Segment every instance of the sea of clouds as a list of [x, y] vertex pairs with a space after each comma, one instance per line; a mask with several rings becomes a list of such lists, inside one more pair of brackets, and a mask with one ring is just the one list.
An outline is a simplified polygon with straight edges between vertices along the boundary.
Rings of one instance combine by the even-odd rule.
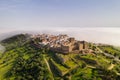
[[5, 47], [0, 44], [0, 53], [4, 53], [5, 49]]
[[70, 36], [74, 37], [78, 40], [83, 40], [91, 42], [100, 43], [110, 44], [113, 45], [120, 46], [120, 28], [95, 28], [97, 27], [93, 28], [95, 27], [91, 28], [84, 28], [74, 27], [76, 28], [72, 27], [68, 27], [70, 28], [64, 27], [55, 27], [57, 28], [53, 27], [55, 28], [50, 28], [48, 29], [44, 28], [29, 30], [30, 29], [26, 30], [15, 30], [10, 32], [0, 33], [0, 40], [2, 40], [13, 35], [21, 33], [29, 33], [34, 34], [39, 33], [43, 34], [41, 33], [53, 34], [57, 34], [55, 35], [60, 34], [68, 34]]

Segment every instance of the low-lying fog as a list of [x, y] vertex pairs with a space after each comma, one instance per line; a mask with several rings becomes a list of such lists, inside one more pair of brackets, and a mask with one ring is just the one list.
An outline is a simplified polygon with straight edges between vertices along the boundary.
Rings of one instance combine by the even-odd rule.
[[3, 53], [5, 51], [5, 47], [0, 44], [0, 53]]
[[53, 34], [69, 34], [67, 35], [75, 37], [77, 40], [85, 40], [91, 42], [103, 43], [110, 44], [118, 46], [120, 46], [120, 28], [73, 28], [75, 27], [70, 28], [66, 28], [62, 27], [64, 28], [57, 28], [45, 29], [43, 28], [41, 29], [27, 30], [28, 31], [22, 30], [18, 32], [17, 31], [13, 32], [10, 33], [10, 31], [8, 34], [4, 35], [5, 33], [4, 34], [0, 33], [0, 38], [1, 40], [7, 36], [7, 37], [11, 35], [15, 35], [15, 34], [23, 32], [26, 33], [46, 33], [50, 34], [48, 33]]

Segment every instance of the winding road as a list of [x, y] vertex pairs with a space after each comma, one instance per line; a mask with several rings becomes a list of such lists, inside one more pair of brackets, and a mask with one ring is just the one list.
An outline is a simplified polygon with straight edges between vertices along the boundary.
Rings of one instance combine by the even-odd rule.
[[101, 53], [108, 57], [113, 58], [115, 61], [120, 62], [120, 59], [108, 53], [103, 52], [101, 49], [96, 46], [96, 47], [100, 52]]

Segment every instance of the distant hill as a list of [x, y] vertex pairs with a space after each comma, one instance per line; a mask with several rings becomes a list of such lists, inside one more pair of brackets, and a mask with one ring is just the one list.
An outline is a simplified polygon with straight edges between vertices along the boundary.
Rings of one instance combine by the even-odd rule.
[[15, 35], [11, 37], [9, 37], [1, 41], [3, 43], [11, 43], [15, 41], [18, 41], [26, 39], [28, 35], [26, 34], [17, 34], [19, 35]]
[[1, 41], [7, 38], [17, 35], [23, 33], [20, 31], [13, 31], [13, 32], [1, 33], [0, 34], [0, 41]]
[[3, 46], [5, 46], [7, 50], [10, 49], [15, 48], [13, 47], [17, 47], [23, 44], [27, 41], [29, 40], [29, 35], [27, 34], [19, 34], [15, 35], [11, 37], [9, 37], [5, 39], [0, 42]]

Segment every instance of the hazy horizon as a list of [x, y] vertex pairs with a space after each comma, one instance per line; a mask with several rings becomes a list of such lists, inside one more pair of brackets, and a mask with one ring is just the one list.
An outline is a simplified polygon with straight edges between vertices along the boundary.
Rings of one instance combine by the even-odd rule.
[[90, 42], [101, 43], [109, 44], [113, 45], [120, 46], [120, 28], [88, 28], [90, 27], [86, 28], [88, 27], [84, 28], [75, 28], [73, 27], [69, 28], [71, 27], [67, 28], [61, 28], [57, 27], [59, 28], [44, 29], [28, 30], [20, 30], [18, 31], [12, 30], [8, 32], [2, 33], [0, 33], [0, 41], [2, 38], [6, 38], [6, 37], [20, 33], [38, 33], [43, 34], [41, 33], [54, 34], [67, 34], [72, 37], [72, 36], [76, 38], [78, 40], [85, 40]]
[[39, 32], [58, 33], [65, 33], [71, 36], [73, 36], [81, 40], [86, 40], [95, 42], [99, 42], [117, 45], [120, 45], [120, 0], [74, 0], [0, 0], [0, 39], [2, 39], [8, 36], [9, 36], [13, 33], [28, 32]]

